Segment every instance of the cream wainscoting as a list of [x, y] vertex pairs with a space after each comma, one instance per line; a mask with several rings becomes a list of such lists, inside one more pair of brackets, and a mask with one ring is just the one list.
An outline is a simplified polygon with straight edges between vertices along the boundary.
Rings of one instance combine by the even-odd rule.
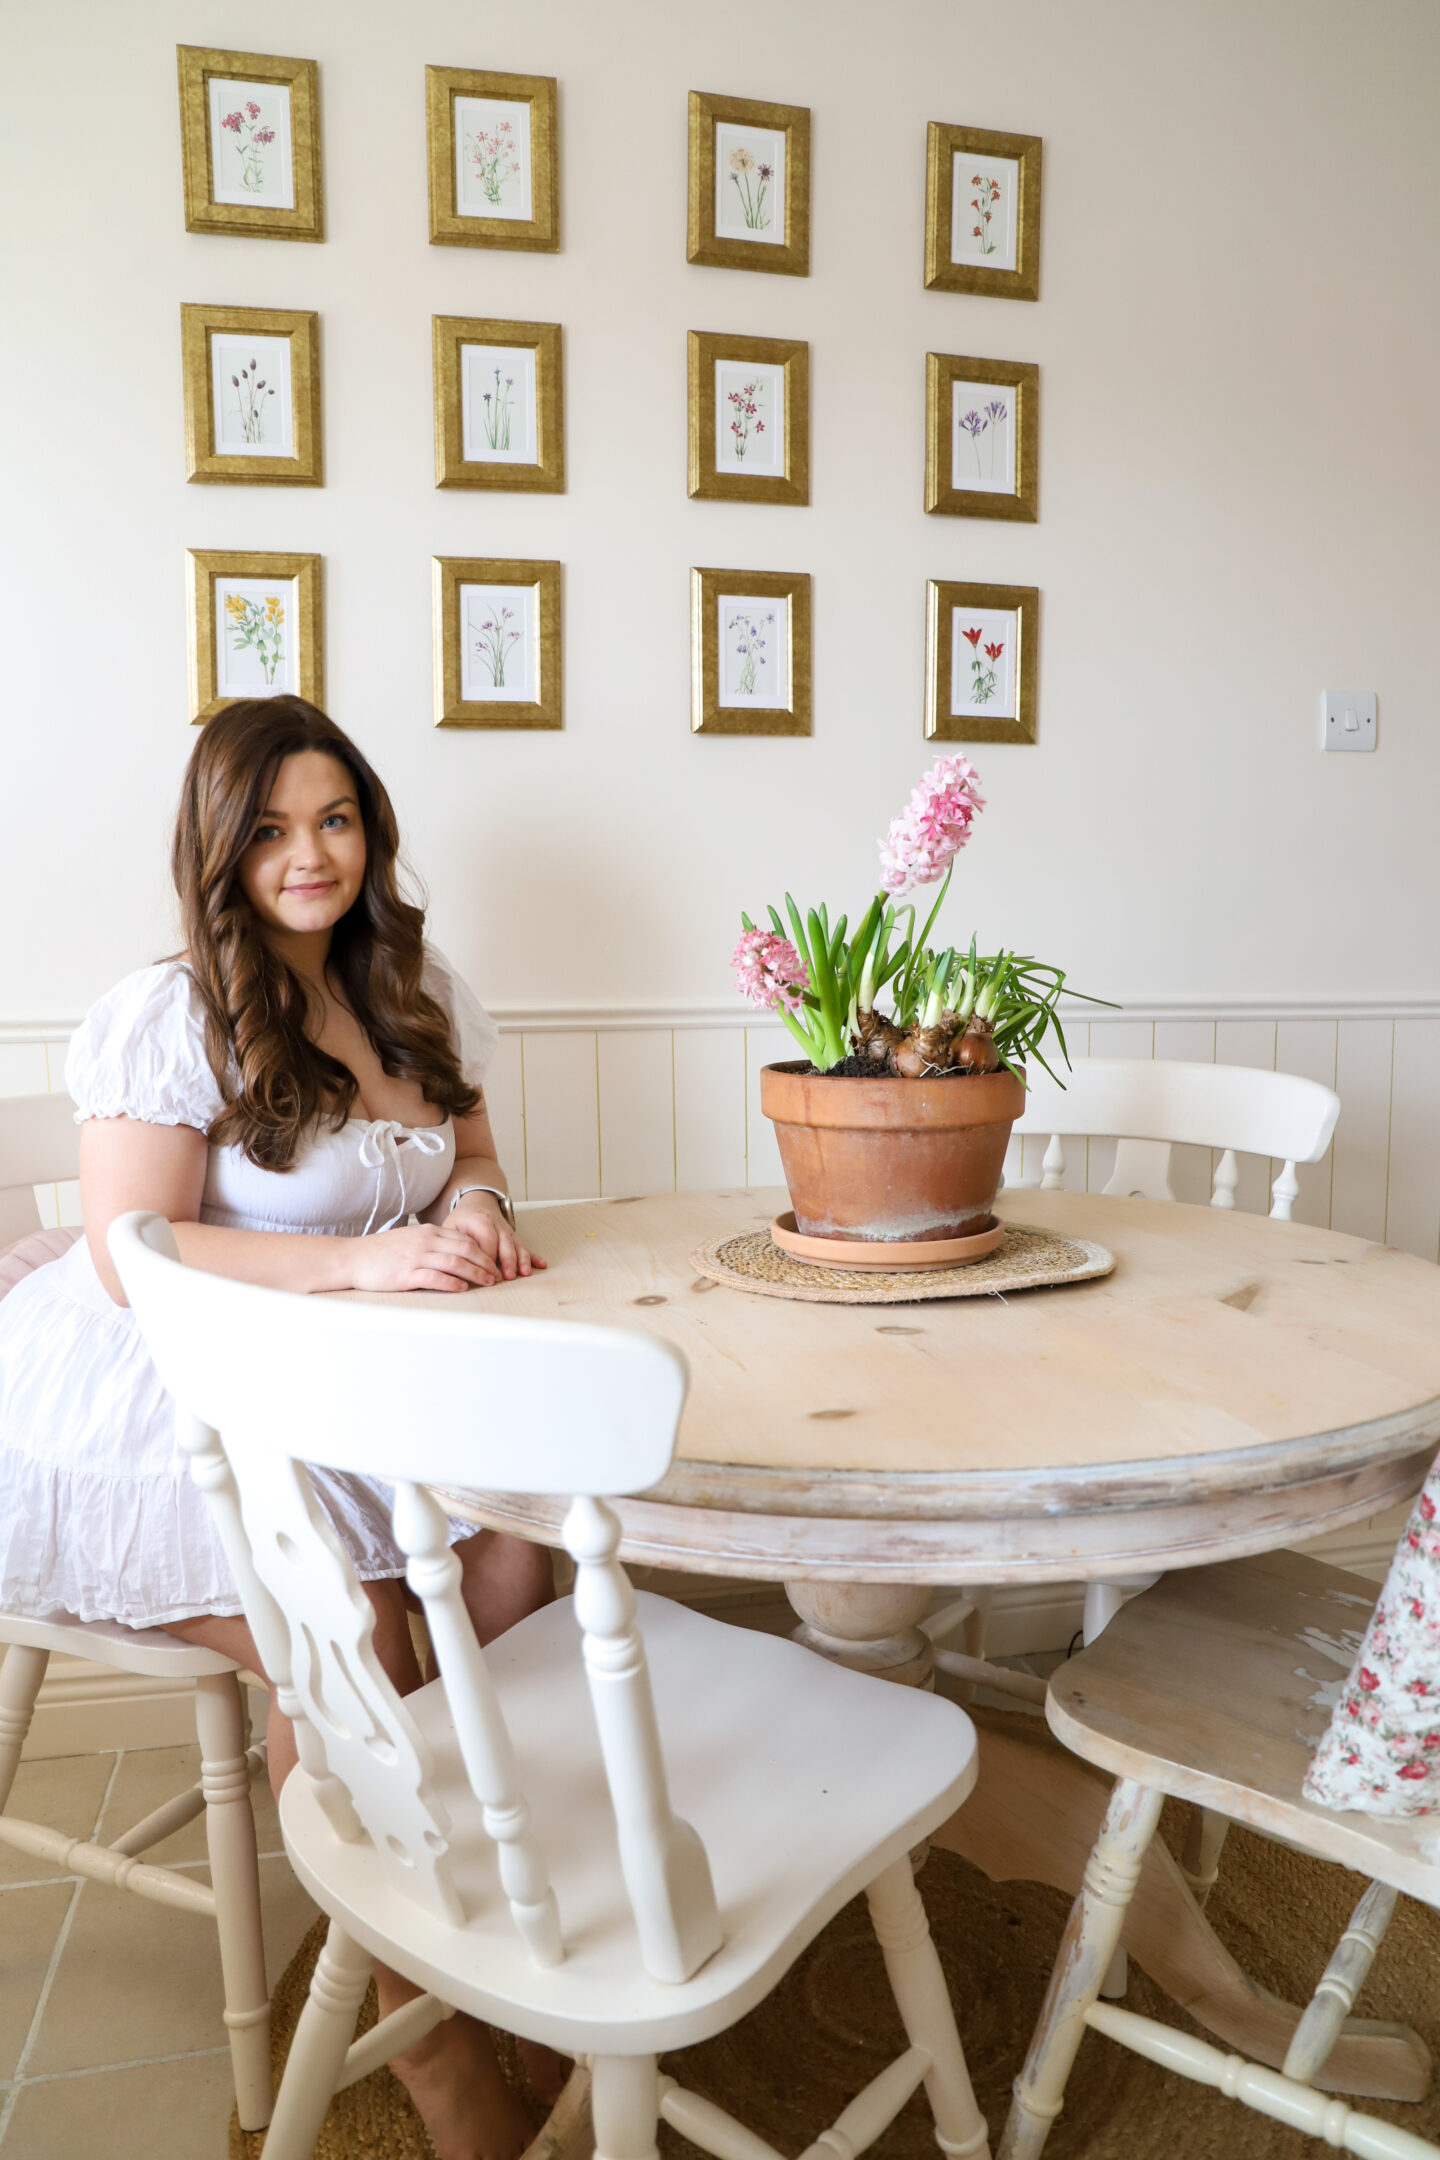
[[[781, 1182], [773, 1136], [758, 1107], [758, 1074], [765, 1063], [794, 1049], [783, 1027], [752, 1024], [743, 1010], [707, 1009], [501, 1010], [501, 1048], [487, 1090], [501, 1154], [517, 1191], [533, 1202]], [[1302, 1073], [1336, 1087], [1344, 1105], [1334, 1144], [1321, 1164], [1301, 1168], [1296, 1218], [1396, 1245], [1433, 1261], [1440, 1257], [1440, 1001], [1319, 1003], [1276, 1000], [1263, 1004], [1136, 1002], [1115, 1018], [1066, 1017], [1071, 1053], [1212, 1061]], [[96, 1746], [169, 1744], [189, 1736], [190, 1699], [157, 1694], [151, 1682], [56, 1658], [42, 1694], [28, 1753], [61, 1754]], [[1050, 1588], [998, 1592], [992, 1634], [993, 1655], [1054, 1647], [1080, 1625], [1081, 1596]], [[27, 1093], [62, 1086], [67, 1021], [0, 1023], [0, 1094]], [[656, 1585], [759, 1625], [785, 1625], [786, 1609], [773, 1587], [670, 1577]], [[1382, 1518], [1317, 1546], [1333, 1561], [1378, 1577], [1397, 1536], [1398, 1518]], [[1071, 1148], [1067, 1185], [1099, 1190], [1110, 1176], [1113, 1142]], [[1181, 1149], [1174, 1174], [1180, 1199], [1206, 1200], [1213, 1166], [1204, 1150]], [[1276, 1165], [1245, 1161], [1237, 1205], [1264, 1214]], [[77, 1189], [63, 1186], [39, 1197], [48, 1221], [78, 1221]], [[1043, 1141], [1013, 1145], [1007, 1174], [1038, 1178]]]

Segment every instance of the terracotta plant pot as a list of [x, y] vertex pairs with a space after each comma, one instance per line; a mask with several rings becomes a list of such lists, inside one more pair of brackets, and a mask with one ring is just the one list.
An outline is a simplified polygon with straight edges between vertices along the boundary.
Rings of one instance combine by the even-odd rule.
[[817, 1076], [803, 1061], [766, 1066], [761, 1072], [761, 1109], [773, 1122], [798, 1230], [808, 1236], [885, 1242], [953, 1239], [975, 1235], [986, 1226], [999, 1190], [1011, 1127], [1024, 1105], [1024, 1087], [1014, 1073], [922, 1079]]

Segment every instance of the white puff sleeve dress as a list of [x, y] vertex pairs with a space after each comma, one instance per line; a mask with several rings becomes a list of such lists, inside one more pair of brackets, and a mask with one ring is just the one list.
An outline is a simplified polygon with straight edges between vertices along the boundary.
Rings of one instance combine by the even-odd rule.
[[[67, 1613], [155, 1627], [198, 1614], [237, 1614], [242, 1607], [207, 1508], [174, 1441], [174, 1413], [130, 1311], [110, 1300], [83, 1240], [21, 1281], [0, 1304], [0, 1600], [13, 1614]], [[352, 1118], [340, 1130], [319, 1130], [285, 1174], [255, 1168], [237, 1147], [211, 1146], [200, 1220], [228, 1227], [351, 1236], [396, 1226], [434, 1201], [449, 1179], [456, 1154], [452, 1123], [409, 1127], [394, 1121]], [[200, 999], [186, 965], [172, 960], [131, 974], [90, 1009], [71, 1041], [65, 1078], [80, 1120], [120, 1116], [208, 1131], [224, 1101], [206, 1056]], [[317, 1469], [310, 1474], [363, 1579], [398, 1576], [404, 1564], [389, 1527], [389, 1489], [364, 1479]], [[494, 1024], [434, 947], [427, 947], [425, 986], [449, 1012], [463, 1075], [480, 1086], [499, 1039]]]

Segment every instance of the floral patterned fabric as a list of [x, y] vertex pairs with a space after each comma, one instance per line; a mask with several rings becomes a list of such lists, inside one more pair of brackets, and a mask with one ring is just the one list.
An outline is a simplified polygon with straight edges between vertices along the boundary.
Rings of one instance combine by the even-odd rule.
[[1440, 1810], [1440, 1458], [1436, 1456], [1401, 1540], [1357, 1657], [1312, 1761], [1303, 1786], [1304, 1797], [1327, 1807], [1395, 1817], [1425, 1815]]

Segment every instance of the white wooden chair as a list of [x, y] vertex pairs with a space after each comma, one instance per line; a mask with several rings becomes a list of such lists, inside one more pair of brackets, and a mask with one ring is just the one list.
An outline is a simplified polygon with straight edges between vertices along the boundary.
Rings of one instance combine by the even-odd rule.
[[1039, 1189], [1051, 1191], [1063, 1189], [1066, 1137], [1106, 1137], [1118, 1140], [1114, 1172], [1104, 1188], [1105, 1195], [1174, 1200], [1169, 1178], [1171, 1145], [1191, 1144], [1222, 1151], [1214, 1173], [1211, 1206], [1233, 1209], [1238, 1176], [1237, 1154], [1252, 1153], [1283, 1164], [1272, 1188], [1271, 1216], [1288, 1221], [1299, 1190], [1295, 1165], [1319, 1161], [1329, 1145], [1340, 1110], [1339, 1096], [1318, 1082], [1262, 1069], [1163, 1060], [1084, 1058], [1063, 1074], [1063, 1088], [1040, 1067], [1029, 1072], [1025, 1110], [1013, 1129], [1020, 1136], [1049, 1135]]
[[[251, 1778], [264, 1770], [264, 1749], [249, 1747], [248, 1717], [235, 1663], [160, 1629], [134, 1629], [115, 1622], [83, 1622], [63, 1611], [38, 1618], [0, 1612], [0, 1645], [8, 1646], [0, 1672], [0, 1842], [54, 1865], [173, 1907], [208, 1915], [217, 1925], [239, 2119], [248, 2130], [269, 2122], [272, 2102], [269, 2023]], [[200, 1783], [158, 1808], [109, 1846], [77, 1839], [5, 1812], [50, 1656], [56, 1652], [177, 1685], [193, 1680], [202, 1763]], [[59, 1251], [63, 1236], [42, 1230], [33, 1187], [73, 1179], [78, 1173], [78, 1135], [71, 1098], [60, 1093], [0, 1100], [0, 1243], [11, 1250], [7, 1279], [30, 1257], [39, 1265]], [[140, 1856], [204, 1811], [211, 1886], [184, 1872], [141, 1862]], [[31, 1257], [16, 1240], [35, 1241]]]
[[[281, 1827], [299, 1878], [332, 1919], [276, 2104], [266, 2160], [305, 2160], [333, 2093], [410, 2044], [454, 2008], [591, 2062], [595, 2140], [603, 2160], [653, 2160], [658, 2115], [722, 2160], [777, 2160], [770, 2147], [717, 2107], [657, 2073], [657, 2056], [724, 2030], [760, 2001], [843, 1902], [865, 1889], [909, 2045], [808, 2149], [807, 2160], [852, 2160], [923, 2082], [946, 2156], [989, 2154], [909, 1852], [970, 1793], [977, 1770], [973, 1726], [951, 1703], [844, 1671], [787, 1642], [714, 1622], [664, 1598], [635, 1594], [616, 1559], [620, 1525], [602, 1495], [648, 1489], [668, 1468], [687, 1378], [678, 1353], [638, 1331], [285, 1294], [183, 1268], [161, 1217], [130, 1215], [111, 1227], [110, 1246], [131, 1303], [180, 1410], [178, 1431], [215, 1512], [264, 1661], [296, 1726], [300, 1763], [281, 1794]], [[482, 1654], [464, 1607], [444, 1513], [430, 1488], [467, 1485], [573, 1495], [563, 1535], [578, 1568], [575, 1595], [523, 1620]], [[373, 1615], [297, 1457], [393, 1482], [395, 1532], [429, 1625], [441, 1678], [401, 1701], [372, 1653]], [[428, 1992], [352, 2044], [356, 2013], [377, 1955]]]
[[[1120, 1610], [1098, 1641], [1058, 1668], [1049, 1683], [1046, 1718], [1065, 1746], [1118, 1780], [1065, 1932], [1001, 2145], [1000, 2160], [1037, 2160], [1060, 2106], [1079, 2040], [1090, 2026], [1150, 2059], [1366, 2160], [1435, 2160], [1440, 2148], [1312, 2089], [1375, 1956], [1398, 1890], [1440, 1907], [1440, 1834], [1434, 1817], [1394, 1820], [1324, 1809], [1302, 1798], [1301, 1782], [1330, 1710], [1310, 1675], [1316, 1639], [1334, 1639], [1365, 1602], [1354, 1577], [1298, 1554], [1278, 1554], [1173, 1574]], [[1166, 1794], [1199, 1803], [1372, 1878], [1277, 2072], [1097, 1999]], [[1422, 2042], [1404, 2026], [1370, 2026], [1409, 2044], [1422, 2067], [1427, 2061]]]

